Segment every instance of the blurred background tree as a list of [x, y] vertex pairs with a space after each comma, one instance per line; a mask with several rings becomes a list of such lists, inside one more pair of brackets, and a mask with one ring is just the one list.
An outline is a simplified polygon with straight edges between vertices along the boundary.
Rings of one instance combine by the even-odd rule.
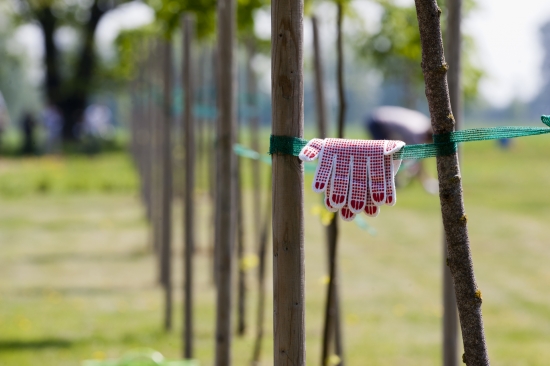
[[15, 29], [16, 25], [13, 20], [13, 14], [7, 3], [1, 1], [0, 6], [0, 60], [0, 89], [9, 107], [9, 112], [12, 123], [12, 128], [16, 126], [23, 112], [29, 110], [36, 111], [38, 102], [38, 95], [35, 84], [34, 86], [29, 78], [28, 71], [30, 67], [30, 61], [26, 56], [25, 51], [17, 42]]
[[[95, 35], [99, 22], [107, 13], [128, 0], [92, 0], [88, 1], [66, 0], [11, 0], [15, 2], [16, 16], [20, 22], [30, 22], [37, 23], [41, 28], [43, 35], [45, 73], [44, 82], [44, 91], [47, 103], [55, 105], [59, 108], [64, 119], [63, 136], [65, 140], [72, 140], [76, 138], [78, 126], [81, 120], [91, 92], [97, 85], [96, 77], [99, 61], [95, 46]], [[78, 45], [64, 53], [55, 38], [62, 29], [67, 32], [72, 32], [78, 40]]]

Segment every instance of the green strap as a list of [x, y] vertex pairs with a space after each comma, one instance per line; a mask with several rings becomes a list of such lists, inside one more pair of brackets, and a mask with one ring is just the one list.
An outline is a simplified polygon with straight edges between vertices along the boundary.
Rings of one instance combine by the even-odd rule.
[[[542, 116], [541, 120], [547, 127], [498, 127], [470, 129], [452, 132], [444, 134], [433, 135], [434, 143], [428, 144], [407, 145], [393, 155], [393, 160], [408, 159], [421, 159], [439, 156], [453, 155], [457, 150], [457, 144], [462, 142], [479, 141], [513, 138], [538, 135], [550, 133], [550, 116]], [[307, 140], [295, 137], [270, 135], [270, 147], [269, 154], [284, 154], [298, 156], [303, 147], [307, 144]]]

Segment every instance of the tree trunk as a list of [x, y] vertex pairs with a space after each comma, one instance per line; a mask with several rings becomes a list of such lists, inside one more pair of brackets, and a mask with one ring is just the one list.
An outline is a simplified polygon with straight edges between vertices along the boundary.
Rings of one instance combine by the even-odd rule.
[[[327, 229], [327, 237], [329, 260], [329, 280], [325, 312], [324, 332], [322, 354], [321, 365], [329, 365], [329, 349], [331, 332], [334, 338], [335, 353], [340, 359], [337, 365], [344, 365], [339, 294], [337, 262], [338, 230], [338, 215], [335, 213]], [[343, 8], [342, 3], [338, 2], [337, 23], [337, 67], [338, 89], [339, 109], [337, 138], [344, 138], [345, 117], [346, 108], [343, 65], [344, 67], [342, 26], [343, 20]]]
[[217, 299], [216, 350], [216, 366], [226, 366], [231, 365], [231, 333], [233, 250], [235, 222], [234, 212], [235, 200], [234, 194], [235, 156], [232, 149], [235, 138], [236, 116], [234, 44], [235, 40], [235, 15], [236, 7], [235, 0], [218, 0], [218, 60], [224, 60], [218, 63], [218, 131], [217, 145], [218, 147], [217, 170], [219, 174], [217, 181], [217, 197], [219, 220], [216, 242], [218, 246]]
[[164, 326], [167, 331], [171, 330], [172, 326], [172, 291], [171, 268], [171, 219], [172, 187], [171, 128], [171, 100], [172, 82], [171, 61], [172, 57], [171, 44], [169, 40], [162, 41], [163, 56], [163, 114], [161, 120], [161, 144], [160, 148], [162, 153], [161, 202], [161, 253], [162, 273], [165, 295], [165, 303]]
[[322, 56], [317, 20], [316, 16], [312, 16], [313, 43], [314, 59], [314, 75], [316, 104], [316, 108], [318, 124], [318, 130], [319, 138], [323, 139], [327, 137], [326, 134], [327, 126], [326, 107], [324, 91], [324, 78]]
[[257, 326], [256, 337], [253, 356], [251, 364], [253, 366], [259, 366], [261, 355], [261, 348], [263, 339], [264, 331], [265, 306], [266, 294], [266, 288], [265, 277], [267, 257], [268, 236], [269, 232], [269, 225], [271, 218], [271, 206], [267, 201], [266, 204], [266, 208], [265, 219], [260, 232], [258, 255], [259, 259], [258, 276], [258, 298], [257, 321]]
[[246, 329], [246, 274], [245, 269], [243, 266], [243, 260], [245, 251], [244, 234], [243, 208], [242, 183], [241, 160], [236, 156], [237, 175], [236, 188], [235, 198], [236, 197], [237, 224], [236, 229], [237, 251], [238, 275], [238, 281], [237, 318], [237, 334], [240, 336], [244, 336]]
[[184, 209], [184, 231], [185, 235], [184, 240], [185, 245], [184, 254], [184, 285], [183, 292], [184, 296], [183, 301], [184, 305], [183, 320], [183, 355], [184, 359], [193, 359], [193, 259], [195, 242], [194, 221], [195, 212], [194, 207], [195, 175], [195, 123], [193, 113], [194, 92], [192, 58], [191, 51], [195, 25], [194, 16], [190, 14], [182, 15], [183, 43], [183, 70], [182, 70], [184, 94], [184, 121], [182, 141], [185, 141], [185, 166]]
[[[249, 119], [250, 125], [250, 145], [252, 150], [256, 151], [260, 151], [260, 124], [258, 110], [257, 87], [257, 78], [252, 66], [252, 59], [256, 52], [255, 41], [253, 37], [247, 40], [246, 46], [247, 50], [247, 78], [248, 110], [252, 112]], [[261, 223], [261, 174], [260, 161], [256, 159], [250, 159], [251, 165], [252, 184], [253, 190], [253, 210], [255, 233], [255, 240], [259, 241], [262, 232]]]
[[[489, 365], [489, 361], [485, 339], [481, 309], [482, 298], [475, 279], [467, 229], [467, 219], [464, 208], [458, 154], [437, 157], [437, 165], [441, 208], [448, 253], [447, 261], [453, 278], [462, 333], [465, 353], [462, 360], [469, 366]], [[422, 47], [422, 66], [426, 87], [426, 92], [434, 134], [445, 134], [454, 130], [455, 122], [452, 113], [446, 78], [446, 74], [448, 67], [445, 60], [439, 19], [441, 12], [435, 0], [415, 0]]]
[[57, 25], [57, 19], [53, 13], [51, 6], [45, 6], [36, 12], [36, 16], [43, 29], [46, 73], [46, 93], [48, 102], [58, 106], [61, 110], [64, 120], [62, 135], [65, 140], [74, 140], [77, 136], [78, 130], [89, 96], [97, 62], [97, 56], [94, 49], [95, 45], [94, 38], [96, 30], [100, 20], [109, 8], [101, 5], [99, 0], [95, 0], [90, 7], [88, 20], [84, 25], [81, 39], [83, 43], [76, 58], [76, 67], [70, 75], [63, 81], [60, 74], [60, 59], [59, 50], [54, 41], [54, 36]]
[[[298, 158], [290, 155], [274, 154], [272, 160], [273, 243], [274, 335], [274, 366], [305, 366], [305, 314], [304, 293], [305, 275], [304, 271], [303, 164]], [[272, 135], [279, 136], [303, 137], [303, 0], [273, 0], [271, 4], [272, 18]]]
[[[211, 219], [214, 230], [211, 230], [210, 247], [211, 271], [210, 270], [212, 282], [216, 287], [217, 283], [217, 270], [218, 266], [217, 251], [217, 234], [219, 222], [219, 213], [217, 209], [218, 205], [217, 200], [217, 191], [216, 193], [218, 176], [217, 156], [218, 156], [216, 124], [216, 120], [215, 119], [208, 122], [208, 143], [215, 147], [212, 149], [208, 149], [207, 156], [207, 160], [209, 177], [208, 181], [209, 187], [209, 192], [212, 210], [211, 215]], [[217, 51], [209, 48], [210, 52], [210, 58], [211, 62], [210, 66], [211, 78], [209, 81], [209, 85], [211, 85], [213, 90], [218, 79], [217, 65], [216, 61]], [[214, 97], [209, 93], [208, 105], [213, 107], [215, 103]]]
[[[448, 0], [447, 5], [448, 12], [447, 19], [447, 59], [449, 60], [450, 66], [447, 76], [452, 111], [454, 111], [455, 125], [455, 130], [460, 130], [462, 122], [461, 89], [461, 14], [462, 0]], [[448, 255], [445, 239], [443, 238], [443, 333], [443, 362], [444, 366], [458, 366], [458, 323], [456, 299], [453, 286], [452, 277], [449, 268], [446, 263]]]

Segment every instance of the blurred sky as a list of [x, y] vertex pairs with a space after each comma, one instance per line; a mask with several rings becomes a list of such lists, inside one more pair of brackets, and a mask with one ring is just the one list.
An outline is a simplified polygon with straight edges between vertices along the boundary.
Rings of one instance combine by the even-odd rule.
[[[478, 7], [464, 23], [464, 30], [475, 37], [478, 48], [478, 60], [487, 72], [487, 76], [481, 85], [481, 94], [494, 106], [504, 106], [513, 99], [528, 100], [536, 95], [541, 85], [540, 70], [543, 54], [538, 30], [542, 24], [550, 20], [550, 0], [523, 0], [519, 2], [498, 0], [477, 0]], [[153, 20], [153, 11], [144, 4], [136, 3], [123, 6], [107, 15], [101, 22], [98, 29], [97, 39], [100, 52], [106, 56], [112, 53], [111, 44], [120, 30], [145, 24]], [[34, 73], [36, 78], [40, 75], [39, 66], [39, 59], [43, 51], [40, 31], [36, 26], [30, 25], [21, 28], [17, 33], [16, 40], [27, 48], [31, 56], [35, 61]], [[366, 2], [359, 0], [355, 2], [358, 9], [364, 10], [365, 17], [371, 22], [380, 12]], [[78, 39], [69, 29], [59, 32], [58, 42], [69, 47]], [[265, 14], [259, 14], [259, 29], [261, 33], [269, 32], [269, 17]], [[309, 24], [306, 24], [306, 43], [309, 36]], [[399, 0], [404, 4], [412, 4], [414, 0]]]

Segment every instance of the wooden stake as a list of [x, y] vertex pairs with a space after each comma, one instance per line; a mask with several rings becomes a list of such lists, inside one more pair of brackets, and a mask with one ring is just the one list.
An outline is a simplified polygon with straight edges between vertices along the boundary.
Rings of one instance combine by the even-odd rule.
[[235, 29], [235, 13], [236, 9], [235, 0], [218, 0], [218, 59], [223, 61], [218, 63], [218, 108], [217, 145], [218, 149], [217, 160], [218, 167], [217, 190], [217, 209], [219, 217], [216, 242], [217, 246], [218, 267], [217, 278], [217, 312], [216, 335], [216, 366], [231, 366], [231, 337], [232, 292], [233, 252], [235, 217], [234, 213], [235, 199], [234, 195], [235, 157], [233, 150], [233, 144], [235, 140], [236, 111], [235, 94], [235, 68], [234, 55]]
[[[305, 357], [304, 251], [303, 186], [303, 164], [297, 157], [280, 154], [273, 154], [272, 159], [273, 244], [274, 332], [274, 366], [305, 366]], [[272, 22], [272, 135], [283, 136], [303, 137], [303, 0], [273, 0], [271, 4]]]
[[[460, 131], [462, 123], [461, 88], [461, 27], [461, 14], [462, 0], [447, 0], [447, 7], [448, 11], [447, 18], [447, 59], [449, 60], [450, 66], [447, 76], [451, 105], [455, 120], [455, 129]], [[458, 366], [459, 362], [458, 351], [458, 323], [456, 297], [454, 291], [451, 273], [446, 262], [448, 255], [445, 239], [443, 238], [443, 334], [443, 366]]]
[[195, 242], [194, 219], [195, 214], [194, 205], [195, 177], [195, 131], [193, 111], [194, 100], [193, 70], [191, 53], [192, 43], [194, 36], [194, 16], [190, 14], [186, 14], [182, 16], [183, 42], [183, 60], [182, 81], [185, 99], [184, 104], [184, 126], [182, 139], [185, 143], [185, 176], [184, 199], [184, 231], [185, 235], [184, 240], [185, 245], [184, 254], [184, 285], [183, 292], [184, 296], [183, 301], [184, 305], [183, 322], [183, 355], [184, 359], [193, 359], [193, 258]]
[[[437, 157], [437, 165], [441, 208], [448, 253], [447, 260], [453, 279], [465, 352], [462, 360], [469, 366], [484, 366], [489, 365], [489, 361], [485, 339], [481, 309], [482, 297], [481, 292], [476, 283], [474, 272], [467, 227], [467, 217], [464, 209], [458, 153], [452, 155]], [[422, 47], [422, 66], [426, 87], [426, 92], [434, 134], [441, 134], [448, 133], [454, 130], [455, 122], [452, 112], [446, 77], [448, 66], [445, 61], [440, 24], [440, 11], [436, 0], [415, 0]]]

